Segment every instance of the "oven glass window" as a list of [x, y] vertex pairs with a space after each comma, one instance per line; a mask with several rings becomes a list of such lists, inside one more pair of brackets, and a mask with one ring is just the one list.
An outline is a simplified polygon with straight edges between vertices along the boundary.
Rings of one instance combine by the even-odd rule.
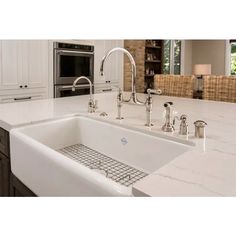
[[60, 93], [60, 95], [58, 96], [63, 97], [75, 96], [82, 95], [86, 95], [90, 93], [90, 89], [89, 88], [85, 88], [83, 89], [76, 89], [75, 91], [69, 90], [61, 90]]
[[73, 77], [86, 76], [90, 76], [90, 57], [82, 56], [75, 56], [65, 55], [61, 55], [60, 58], [60, 77]]

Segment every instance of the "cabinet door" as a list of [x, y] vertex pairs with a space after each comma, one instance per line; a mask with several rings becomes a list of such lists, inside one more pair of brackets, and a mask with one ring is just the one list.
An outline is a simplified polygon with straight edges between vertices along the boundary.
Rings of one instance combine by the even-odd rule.
[[11, 179], [10, 182], [11, 182], [10, 185], [10, 196], [13, 197], [35, 197], [36, 195], [28, 188], [16, 177], [11, 173], [10, 178]]
[[111, 55], [110, 55], [105, 64], [104, 71], [104, 75], [102, 78], [100, 75], [100, 66], [102, 58], [104, 57], [107, 52], [116, 47], [123, 47], [123, 40], [95, 40], [94, 44], [95, 46], [95, 66], [94, 71], [95, 79], [95, 83], [115, 83], [119, 82], [123, 80], [123, 53], [121, 52], [115, 52]]
[[22, 77], [20, 61], [19, 54], [19, 42], [21, 41], [13, 40], [4, 40], [0, 41], [0, 90], [3, 89], [18, 89], [21, 85]]
[[9, 158], [0, 153], [0, 196], [9, 196], [10, 176], [10, 163]]
[[22, 41], [22, 46], [23, 50], [22, 51], [23, 73], [23, 77], [24, 85], [22, 85], [26, 88], [43, 88], [47, 86], [48, 82], [48, 74], [49, 76], [48, 69], [49, 54], [48, 51], [48, 41], [46, 40], [24, 40], [26, 41]]
[[[122, 87], [123, 87], [123, 69], [124, 65], [123, 62], [124, 54], [123, 52], [117, 52], [115, 58], [115, 64], [114, 62], [111, 74], [111, 82], [114, 83], [119, 83], [119, 86]], [[123, 42], [123, 40], [113, 40], [112, 43], [112, 47], [119, 47], [123, 48], [124, 47]]]
[[[116, 52], [114, 52], [113, 55], [111, 55], [108, 63], [110, 63], [108, 67], [109, 71], [109, 73], [108, 71], [109, 76], [108, 80], [112, 83], [117, 83], [123, 80], [123, 61], [124, 53], [119, 51]], [[123, 47], [123, 40], [107, 40], [106, 43], [106, 51], [108, 51], [116, 47]]]
[[[105, 70], [105, 75], [104, 73], [105, 78], [105, 82], [110, 83], [113, 79], [114, 81], [114, 71], [113, 71], [116, 64], [116, 56], [117, 52], [113, 52], [115, 53], [111, 54], [106, 62], [104, 70]], [[107, 54], [110, 50], [114, 48], [114, 45], [113, 40], [105, 40], [105, 49], [104, 54]]]

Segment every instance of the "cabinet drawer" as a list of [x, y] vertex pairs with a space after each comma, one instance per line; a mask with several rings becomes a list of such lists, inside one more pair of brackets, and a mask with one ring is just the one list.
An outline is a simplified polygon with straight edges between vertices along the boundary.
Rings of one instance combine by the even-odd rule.
[[108, 87], [95, 87], [94, 93], [95, 92], [96, 93], [102, 93], [111, 92], [118, 91], [118, 88], [110, 86], [106, 86]]
[[8, 96], [4, 96], [0, 97], [0, 103], [7, 103], [18, 102], [29, 101], [42, 99], [46, 98], [46, 95], [44, 94], [26, 94], [24, 95], [18, 95], [12, 96], [14, 95]]
[[9, 157], [9, 133], [3, 129], [1, 127], [0, 130], [0, 152], [4, 154]]

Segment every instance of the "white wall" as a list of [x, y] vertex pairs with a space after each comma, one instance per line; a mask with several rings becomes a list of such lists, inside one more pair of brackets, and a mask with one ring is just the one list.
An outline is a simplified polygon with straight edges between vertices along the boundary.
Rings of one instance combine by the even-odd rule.
[[191, 75], [192, 73], [192, 40], [182, 40], [184, 41], [182, 45], [183, 49], [182, 47], [183, 52], [182, 57], [183, 57], [182, 66], [183, 70], [181, 70], [181, 74], [186, 75]]
[[211, 64], [212, 68], [212, 74], [217, 75], [223, 75], [226, 73], [225, 66], [225, 40], [192, 40], [192, 65], [199, 64]]

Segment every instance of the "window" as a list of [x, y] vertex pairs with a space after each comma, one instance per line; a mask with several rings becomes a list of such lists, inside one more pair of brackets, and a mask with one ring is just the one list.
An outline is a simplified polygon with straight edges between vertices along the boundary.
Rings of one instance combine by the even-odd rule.
[[170, 47], [171, 49], [171, 40], [164, 40], [164, 54], [163, 52], [164, 56], [163, 71], [164, 74], [170, 74], [170, 53], [171, 55], [170, 51], [171, 53]]
[[180, 74], [181, 70], [181, 41], [179, 40], [174, 40], [173, 44], [174, 42], [174, 74]]
[[231, 40], [230, 43], [230, 71], [231, 75], [236, 75], [236, 40]]
[[164, 40], [164, 46], [163, 57], [164, 61], [163, 66], [163, 73], [166, 74], [180, 74], [181, 72], [181, 40]]

